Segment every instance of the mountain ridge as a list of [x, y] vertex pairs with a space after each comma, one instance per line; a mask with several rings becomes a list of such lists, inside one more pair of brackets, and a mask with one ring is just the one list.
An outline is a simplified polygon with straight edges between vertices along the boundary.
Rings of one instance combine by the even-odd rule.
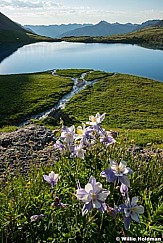
[[117, 34], [124, 34], [128, 33], [144, 28], [158, 24], [161, 20], [157, 19], [159, 20], [148, 20], [140, 24], [126, 23], [124, 24], [116, 22], [114, 23], [108, 23], [107, 21], [103, 20], [102, 20], [96, 24], [76, 24], [78, 23], [71, 24], [51, 25], [25, 25], [24, 27], [28, 29], [29, 30], [30, 29], [37, 34], [38, 34], [55, 38], [59, 38], [73, 36], [109, 36]]

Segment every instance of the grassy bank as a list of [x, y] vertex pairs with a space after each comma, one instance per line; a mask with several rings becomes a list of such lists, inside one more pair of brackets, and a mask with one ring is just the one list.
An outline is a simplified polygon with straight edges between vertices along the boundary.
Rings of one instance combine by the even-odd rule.
[[0, 94], [0, 126], [7, 125], [15, 125], [31, 116], [47, 109], [51, 107], [58, 102], [58, 101], [63, 95], [67, 93], [72, 89], [73, 83], [70, 78], [62, 77], [54, 77], [50, 72], [43, 73], [12, 75], [0, 75], [0, 87], [1, 85]]
[[[91, 85], [73, 97], [70, 101], [66, 106], [65, 112], [72, 116], [76, 117], [80, 121], [88, 117], [90, 113], [95, 115], [99, 110], [101, 113], [106, 112], [106, 119], [104, 123], [107, 127], [114, 128], [136, 129], [159, 128], [163, 128], [163, 123], [162, 121], [163, 117], [162, 113], [163, 107], [162, 99], [163, 101], [163, 83], [155, 81], [145, 78], [129, 75], [120, 74], [116, 74], [108, 77], [100, 78], [98, 82], [92, 86]], [[94, 73], [90, 73], [88, 77], [89, 80], [94, 79]]]
[[77, 37], [74, 36], [70, 37], [66, 37], [62, 38], [62, 40], [70, 42], [75, 42], [94, 43], [119, 43], [132, 44], [136, 44], [149, 48], [154, 48], [163, 49], [163, 27], [150, 27], [152, 28], [147, 28], [140, 30], [136, 32], [132, 32], [127, 34], [122, 34], [104, 37], [89, 37], [91, 36]]

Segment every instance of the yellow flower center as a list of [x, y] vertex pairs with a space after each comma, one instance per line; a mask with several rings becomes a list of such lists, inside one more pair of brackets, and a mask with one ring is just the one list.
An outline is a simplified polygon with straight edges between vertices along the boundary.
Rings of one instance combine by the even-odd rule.
[[131, 210], [133, 213], [137, 211], [136, 207], [133, 207]]
[[119, 173], [121, 172], [121, 168], [118, 166], [116, 166], [116, 170], [118, 174]]
[[96, 117], [92, 117], [91, 121], [94, 122], [98, 121], [97, 120]]
[[95, 200], [96, 199], [96, 195], [97, 194], [93, 193], [90, 195], [92, 196], [92, 200]]
[[80, 129], [77, 129], [77, 134], [82, 135], [83, 133], [84, 132]]

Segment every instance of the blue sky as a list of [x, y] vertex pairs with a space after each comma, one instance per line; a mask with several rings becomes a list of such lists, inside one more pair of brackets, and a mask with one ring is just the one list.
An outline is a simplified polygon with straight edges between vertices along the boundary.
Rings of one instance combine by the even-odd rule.
[[5, 14], [10, 18], [15, 21], [21, 24], [44, 24], [46, 25], [51, 24], [84, 23], [97, 23], [102, 20], [112, 23], [116, 22], [125, 23], [129, 22], [134, 23], [140, 23], [150, 19], [163, 19], [163, 0], [71, 0], [8, 0], [0, 0], [0, 11]]

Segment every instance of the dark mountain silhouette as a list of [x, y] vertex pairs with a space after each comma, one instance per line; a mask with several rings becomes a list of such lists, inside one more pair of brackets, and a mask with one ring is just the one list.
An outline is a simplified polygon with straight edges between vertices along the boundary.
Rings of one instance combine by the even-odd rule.
[[163, 27], [163, 20], [161, 20], [157, 22], [154, 26], [155, 27]]
[[28, 30], [32, 30], [31, 31], [37, 34], [54, 38], [58, 37], [64, 33], [68, 31], [70, 31], [87, 26], [93, 26], [90, 24], [63, 24], [59, 25], [47, 25], [49, 26], [43, 25], [27, 25], [23, 26]]
[[32, 33], [31, 31], [27, 30], [23, 27], [20, 24], [16, 23], [0, 12], [0, 44], [5, 43], [16, 43], [21, 42], [28, 43], [40, 41], [50, 41], [51, 39], [47, 37], [38, 36], [38, 35]]
[[6, 16], [0, 12], [0, 30], [12, 30], [26, 32], [28, 31], [26, 30], [18, 24], [14, 22]]

